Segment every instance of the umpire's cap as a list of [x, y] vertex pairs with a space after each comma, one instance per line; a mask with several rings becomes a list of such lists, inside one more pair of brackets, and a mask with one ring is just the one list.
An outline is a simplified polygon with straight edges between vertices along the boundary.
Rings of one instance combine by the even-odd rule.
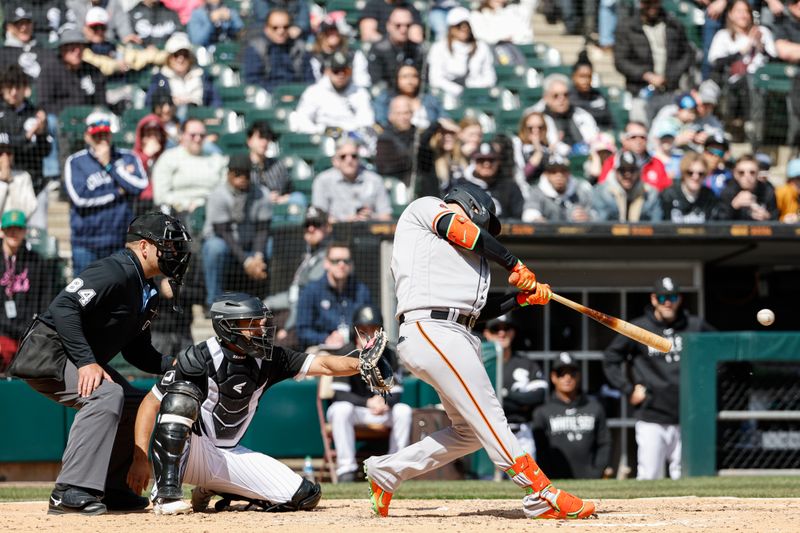
[[491, 235], [495, 236], [499, 234], [501, 230], [501, 225], [496, 215], [496, 208], [493, 200], [490, 195], [478, 186], [468, 182], [464, 182], [458, 184], [445, 195], [444, 202], [456, 203], [460, 206], [475, 224], [489, 231]]
[[356, 310], [353, 316], [353, 326], [357, 327], [364, 326], [382, 326], [383, 324], [381, 312], [378, 308], [370, 305], [364, 305]]

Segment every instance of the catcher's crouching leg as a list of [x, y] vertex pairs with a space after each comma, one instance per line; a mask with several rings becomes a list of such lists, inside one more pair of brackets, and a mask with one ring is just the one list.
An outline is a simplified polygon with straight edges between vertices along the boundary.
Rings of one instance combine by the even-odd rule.
[[156, 425], [153, 447], [153, 465], [157, 491], [156, 498], [163, 500], [178, 500], [182, 498], [182, 460], [188, 445], [192, 426], [198, 417], [202, 393], [199, 388], [190, 382], [179, 381], [170, 385], [162, 401]]
[[290, 501], [279, 505], [271, 510], [278, 512], [293, 511], [306, 511], [314, 509], [317, 505], [321, 498], [321, 486], [317, 483], [312, 483], [304, 478], [300, 486], [295, 493]]

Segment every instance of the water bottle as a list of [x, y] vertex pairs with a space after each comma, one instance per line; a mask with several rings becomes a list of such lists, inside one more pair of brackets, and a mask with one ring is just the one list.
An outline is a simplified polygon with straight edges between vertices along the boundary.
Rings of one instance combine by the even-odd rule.
[[311, 456], [307, 455], [304, 460], [303, 470], [302, 473], [302, 477], [312, 483], [316, 482], [315, 481], [315, 477], [312, 462]]

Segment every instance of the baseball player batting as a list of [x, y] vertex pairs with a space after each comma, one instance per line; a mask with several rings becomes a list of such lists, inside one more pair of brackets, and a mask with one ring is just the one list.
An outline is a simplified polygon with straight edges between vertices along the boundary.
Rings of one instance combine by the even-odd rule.
[[[480, 357], [480, 340], [469, 331], [478, 318], [490, 319], [524, 305], [548, 303], [551, 294], [549, 285], [536, 282], [534, 274], [495, 239], [501, 229], [493, 201], [486, 192], [473, 184], [460, 184], [442, 199], [431, 197], [418, 198], [408, 206], [398, 221], [391, 264], [398, 303], [397, 316], [400, 325], [397, 349], [400, 358], [409, 371], [435, 388], [453, 425], [393, 454], [369, 458], [365, 463], [365, 472], [369, 482], [373, 509], [379, 516], [387, 516], [392, 495], [404, 481], [440, 467], [483, 446], [494, 463], [511, 477], [526, 493], [521, 503], [526, 517], [555, 519], [584, 518], [594, 515], [595, 505], [554, 487], [531, 456], [525, 453], [510, 428]], [[511, 273], [509, 282], [522, 291], [486, 300], [490, 284], [489, 259], [503, 266]]]

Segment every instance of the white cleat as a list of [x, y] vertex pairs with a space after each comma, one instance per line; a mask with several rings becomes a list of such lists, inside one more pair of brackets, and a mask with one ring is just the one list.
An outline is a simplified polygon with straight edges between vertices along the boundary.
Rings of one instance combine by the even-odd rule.
[[180, 499], [174, 500], [157, 499], [154, 505], [154, 514], [161, 515], [173, 515], [188, 514], [192, 512], [192, 506], [188, 503]]
[[191, 498], [191, 507], [194, 512], [201, 512], [207, 509], [211, 499], [215, 496], [214, 492], [199, 486], [197, 486], [192, 489]]

